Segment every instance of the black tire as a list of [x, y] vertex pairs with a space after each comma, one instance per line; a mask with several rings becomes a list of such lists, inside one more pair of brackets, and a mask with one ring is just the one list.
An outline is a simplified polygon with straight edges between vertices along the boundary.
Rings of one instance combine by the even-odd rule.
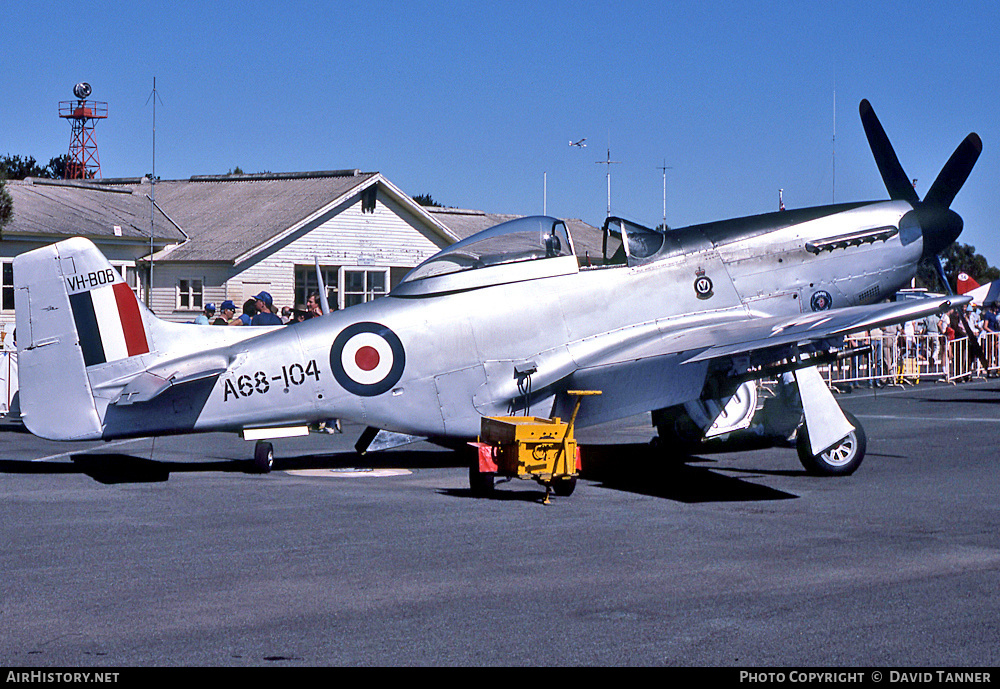
[[847, 437], [828, 450], [817, 455], [812, 455], [809, 445], [808, 433], [805, 424], [799, 427], [796, 442], [797, 454], [804, 468], [811, 474], [825, 476], [845, 476], [853, 474], [862, 462], [866, 453], [867, 441], [866, 433], [856, 418], [848, 412], [844, 412], [847, 419], [855, 428]]
[[480, 471], [477, 460], [474, 460], [469, 469], [469, 481], [472, 494], [478, 497], [490, 496], [494, 490], [494, 485], [495, 474], [491, 472], [484, 472]]
[[578, 477], [572, 476], [568, 477], [558, 478], [552, 481], [552, 489], [555, 494], [560, 497], [568, 497], [574, 493]]
[[252, 462], [255, 470], [260, 473], [268, 473], [272, 470], [274, 461], [273, 446], [271, 442], [258, 441], [255, 446], [254, 457]]

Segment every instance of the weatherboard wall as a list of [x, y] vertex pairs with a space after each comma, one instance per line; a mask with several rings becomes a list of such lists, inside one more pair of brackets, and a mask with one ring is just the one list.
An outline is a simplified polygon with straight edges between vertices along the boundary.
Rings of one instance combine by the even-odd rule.
[[335, 266], [347, 268], [388, 268], [393, 283], [412, 268], [447, 244], [444, 238], [431, 231], [423, 221], [379, 189], [376, 194], [373, 210], [365, 210], [360, 193], [352, 196], [311, 224], [298, 229], [274, 244], [248, 256], [236, 265], [224, 262], [196, 263], [165, 261], [154, 265], [153, 274], [154, 287], [152, 308], [157, 315], [171, 321], [184, 322], [193, 320], [202, 309], [178, 309], [178, 284], [181, 279], [203, 279], [203, 303], [211, 302], [218, 306], [225, 299], [233, 299], [239, 310], [244, 300], [263, 290], [272, 294], [276, 308], [295, 305], [295, 273], [297, 267], [314, 268], [317, 257], [322, 266]]

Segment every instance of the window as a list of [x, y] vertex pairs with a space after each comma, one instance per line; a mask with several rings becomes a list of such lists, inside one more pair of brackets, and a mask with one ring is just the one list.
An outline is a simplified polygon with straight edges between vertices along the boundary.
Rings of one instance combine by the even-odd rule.
[[[297, 266], [295, 273], [295, 304], [305, 305], [309, 294], [313, 292], [319, 292], [319, 286], [315, 266]], [[331, 309], [338, 309], [338, 286], [339, 266], [321, 266], [320, 270], [327, 293], [327, 298]]]
[[129, 285], [138, 300], [142, 300], [142, 284], [139, 271], [134, 263], [118, 262], [112, 261], [112, 265], [123, 279]]
[[[389, 268], [374, 268], [321, 266], [320, 270], [327, 293], [327, 298], [330, 309], [334, 310], [373, 300], [387, 294], [389, 285]], [[315, 266], [297, 266], [295, 274], [295, 300], [297, 304], [305, 304], [310, 293], [319, 291]]]
[[388, 271], [384, 269], [353, 269], [349, 270], [345, 269], [343, 286], [344, 308], [373, 300], [386, 294], [387, 278]]
[[201, 310], [203, 305], [203, 281], [200, 279], [180, 279], [178, 282], [177, 307], [180, 310]]
[[14, 295], [13, 266], [12, 261], [2, 261], [2, 294], [0, 294], [0, 300], [2, 300], [2, 310], [11, 312], [14, 308]]

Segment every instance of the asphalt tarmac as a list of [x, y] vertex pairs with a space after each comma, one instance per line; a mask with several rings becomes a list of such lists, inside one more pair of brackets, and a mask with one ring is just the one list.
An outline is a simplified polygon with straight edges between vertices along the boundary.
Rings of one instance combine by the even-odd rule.
[[854, 392], [837, 397], [868, 430], [868, 458], [851, 478], [821, 478], [805, 475], [792, 448], [699, 455], [682, 462], [652, 455], [646, 416], [581, 431], [585, 468], [574, 495], [543, 504], [539, 485], [517, 480], [499, 485], [493, 498], [473, 498], [461, 456], [426, 444], [360, 457], [351, 450], [361, 428], [347, 425], [343, 435], [318, 434], [275, 442], [276, 471], [262, 476], [248, 470], [253, 444], [223, 434], [69, 444], [40, 441], [10, 422], [0, 424], [0, 666], [64, 667], [209, 666], [483, 666], [996, 667], [1000, 660], [1000, 381], [980, 381], [957, 386], [927, 383], [912, 388]]

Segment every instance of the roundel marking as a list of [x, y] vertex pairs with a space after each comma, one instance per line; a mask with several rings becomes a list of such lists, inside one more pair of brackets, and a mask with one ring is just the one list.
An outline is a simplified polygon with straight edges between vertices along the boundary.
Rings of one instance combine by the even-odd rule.
[[694, 284], [694, 288], [696, 295], [699, 299], [707, 299], [713, 296], [713, 283], [710, 278], [702, 274], [701, 274], [696, 277]]
[[373, 347], [367, 345], [358, 349], [355, 355], [355, 362], [358, 367], [365, 371], [370, 371], [376, 369], [380, 361], [380, 357], [378, 351]]
[[812, 311], [822, 311], [832, 308], [833, 300], [829, 292], [822, 290], [816, 292], [811, 296], [810, 303], [810, 307]]
[[347, 391], [360, 396], [375, 396], [390, 390], [401, 377], [405, 364], [405, 353], [401, 342], [396, 334], [386, 326], [372, 322], [359, 322], [346, 327], [335, 339], [331, 349], [330, 362], [335, 379]]

